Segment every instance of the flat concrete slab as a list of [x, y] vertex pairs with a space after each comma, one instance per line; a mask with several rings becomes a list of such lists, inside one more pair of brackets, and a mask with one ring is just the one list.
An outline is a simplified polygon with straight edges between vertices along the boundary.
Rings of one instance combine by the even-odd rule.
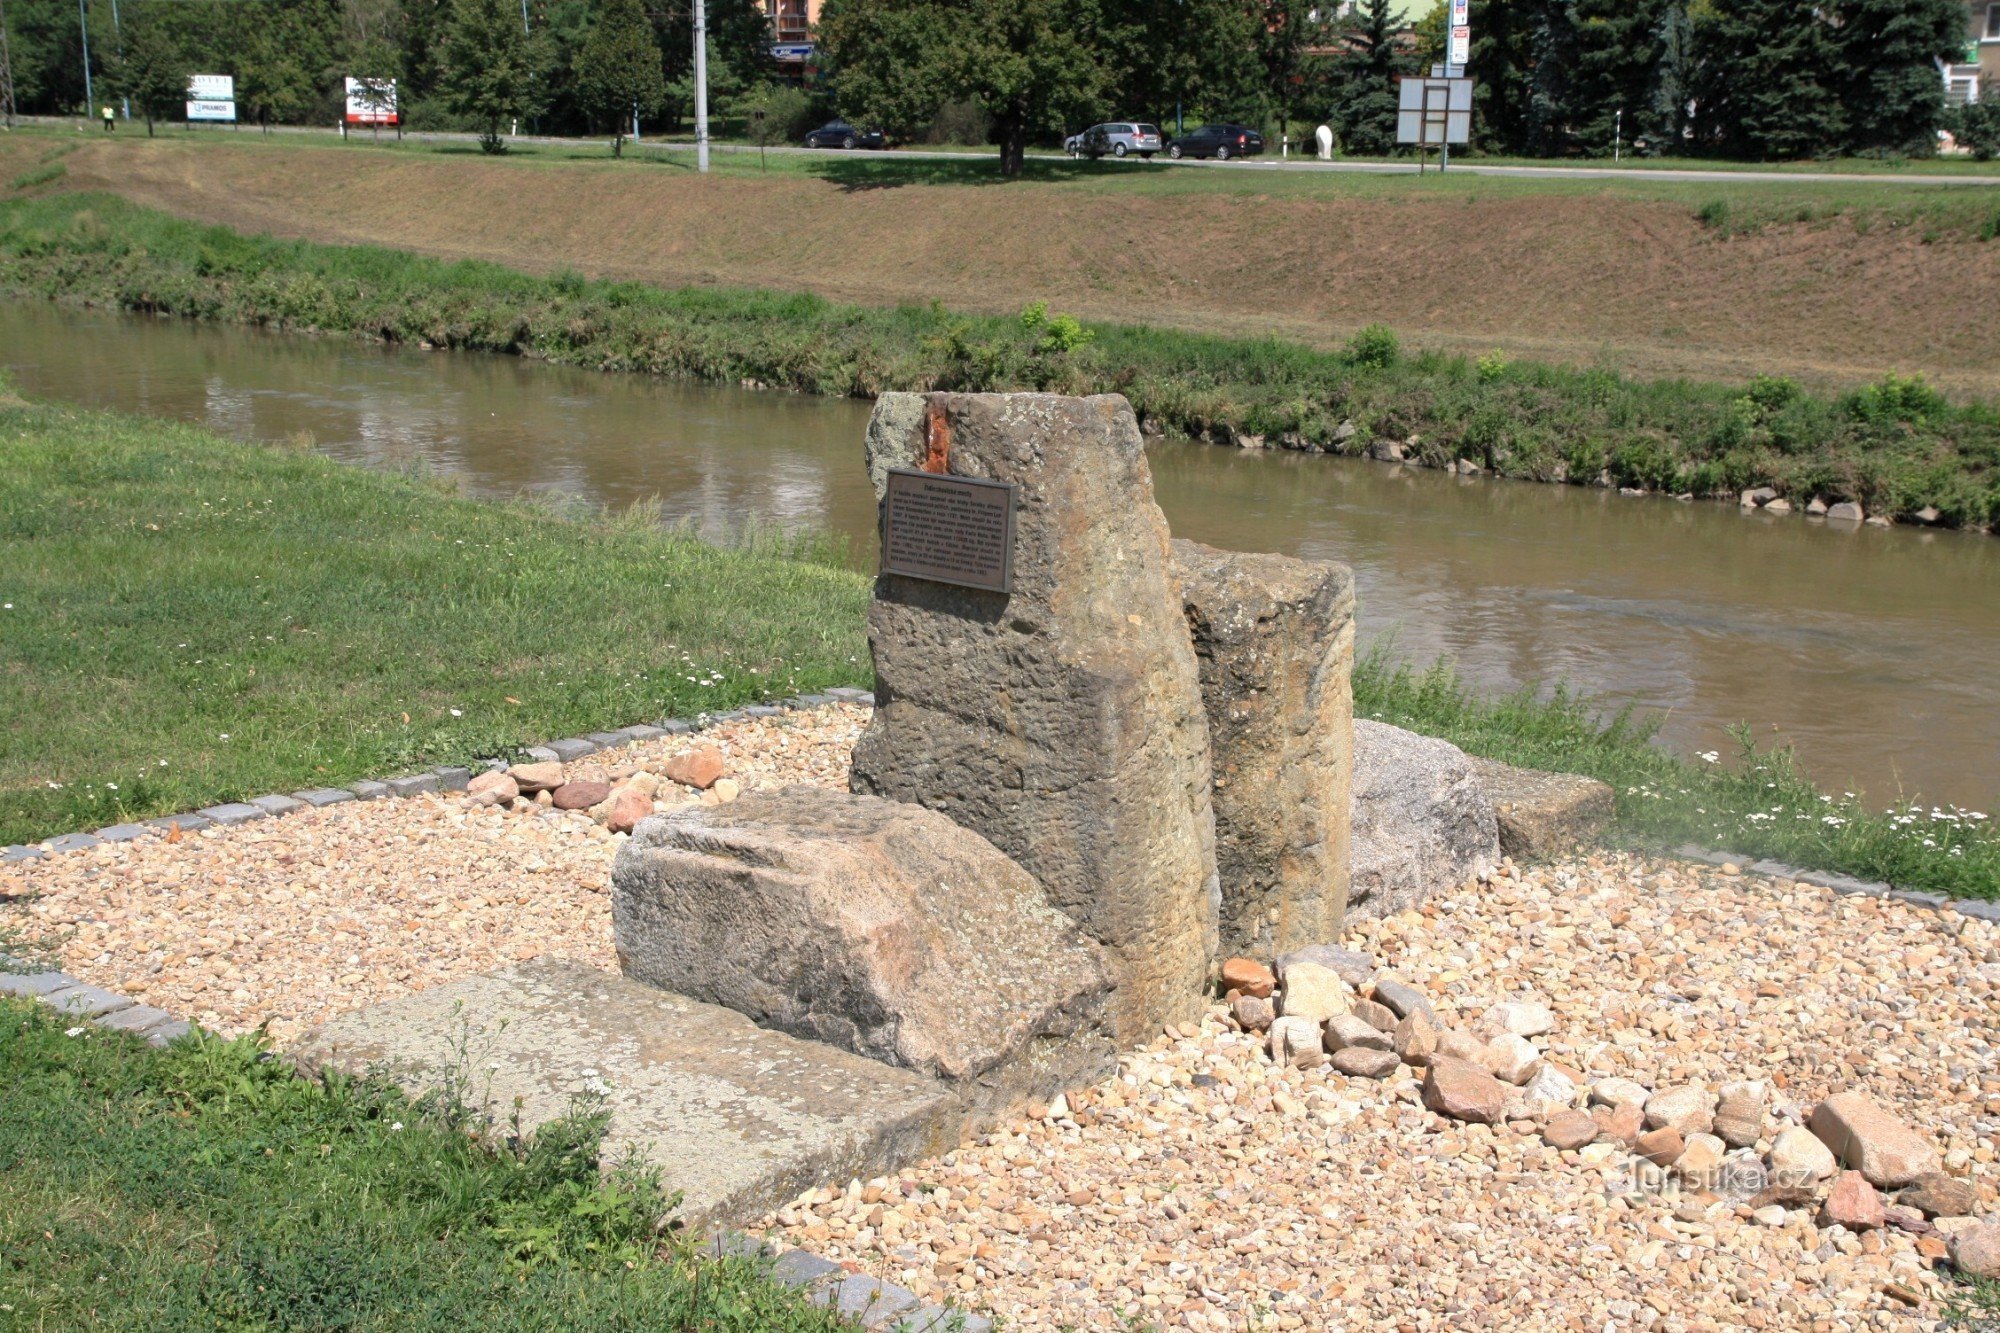
[[942, 1086], [931, 1079], [829, 1047], [758, 1028], [745, 1016], [564, 960], [539, 960], [340, 1016], [306, 1039], [296, 1053], [307, 1068], [329, 1065], [355, 1073], [378, 1069], [411, 1090], [434, 1088], [456, 1072], [499, 1122], [520, 1098], [524, 1123], [536, 1126], [569, 1112], [574, 1097], [601, 1091], [610, 1120], [603, 1156], [613, 1162], [632, 1150], [660, 1167], [667, 1188], [684, 1196], [677, 1220], [702, 1228], [756, 1217], [818, 1184], [880, 1175], [956, 1145], [962, 1112]]

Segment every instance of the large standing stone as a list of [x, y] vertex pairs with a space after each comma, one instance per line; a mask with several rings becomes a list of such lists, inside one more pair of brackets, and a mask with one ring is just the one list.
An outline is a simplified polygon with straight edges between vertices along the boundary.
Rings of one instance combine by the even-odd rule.
[[1433, 893], [1454, 888], [1498, 862], [1499, 847], [1495, 812], [1466, 755], [1451, 744], [1366, 719], [1355, 719], [1350, 912], [1379, 918], [1422, 902]]
[[1112, 1010], [1117, 1037], [1131, 1042], [1152, 1036], [1162, 1023], [1195, 1018], [1217, 949], [1218, 903], [1207, 725], [1181, 600], [1170, 574], [1167, 527], [1154, 501], [1142, 440], [1128, 403], [1116, 396], [887, 394], [879, 400], [868, 429], [868, 466], [880, 497], [890, 468], [905, 467], [1011, 482], [1017, 486], [1012, 592], [1003, 594], [888, 574], [878, 578], [868, 618], [877, 708], [853, 755], [854, 790], [926, 806], [983, 835], [1040, 881], [1052, 902], [1108, 947], [1116, 984]]
[[725, 806], [688, 805], [642, 823], [614, 861], [612, 912], [620, 967], [634, 979], [741, 1012], [768, 1026], [962, 1084], [976, 1080], [986, 1090], [968, 1099], [983, 1107], [1052, 1094], [1107, 1069], [1112, 1051], [1101, 1027], [1109, 987], [1098, 948], [1048, 902], [1040, 886], [981, 837], [917, 806], [798, 785], [778, 792], [752, 792]]
[[1347, 896], [1353, 737], [1351, 679], [1354, 631], [1353, 575], [1346, 566], [1277, 555], [1236, 553], [1176, 539], [1171, 550], [1199, 669], [1212, 749], [1217, 860], [1222, 892], [1220, 931], [1223, 948], [1266, 956], [1338, 938]]

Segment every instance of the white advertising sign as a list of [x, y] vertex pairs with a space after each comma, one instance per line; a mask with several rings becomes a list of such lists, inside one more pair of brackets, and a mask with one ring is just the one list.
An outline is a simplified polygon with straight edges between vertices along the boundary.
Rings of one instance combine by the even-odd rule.
[[1451, 0], [1449, 27], [1454, 28], [1469, 26], [1469, 0]]
[[190, 121], [211, 121], [234, 122], [237, 118], [232, 75], [196, 74], [190, 76], [186, 104], [186, 118]]
[[1469, 62], [1469, 26], [1460, 25], [1451, 27], [1449, 39], [1448, 64], [1462, 67]]
[[394, 79], [358, 79], [349, 76], [345, 81], [345, 120], [350, 125], [393, 125], [398, 123], [397, 85]]

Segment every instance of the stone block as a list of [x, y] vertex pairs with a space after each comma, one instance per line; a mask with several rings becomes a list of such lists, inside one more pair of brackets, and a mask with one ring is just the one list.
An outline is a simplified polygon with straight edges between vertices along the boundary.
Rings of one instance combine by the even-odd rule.
[[1091, 1081], [1111, 1067], [1114, 1055], [1103, 1028], [1109, 985], [1100, 949], [1049, 903], [1041, 887], [984, 839], [918, 806], [799, 785], [714, 806], [688, 805], [644, 822], [614, 858], [612, 916], [621, 969], [635, 979], [747, 1014], [759, 1023], [961, 1085], [970, 1106], [992, 1111]]
[[98, 1026], [108, 1029], [143, 1036], [174, 1021], [171, 1014], [164, 1010], [154, 1007], [134, 1004], [130, 1007], [113, 1011], [98, 1017], [95, 1021]]
[[[872, 705], [874, 699], [872, 691], [862, 688], [846, 686], [828, 688], [825, 694], [840, 702], [859, 705]], [[881, 494], [881, 485], [877, 484], [877, 495]]]
[[194, 1030], [193, 1024], [185, 1020], [176, 1020], [150, 1029], [145, 1035], [145, 1039], [149, 1045], [163, 1048]]
[[0, 865], [23, 863], [41, 859], [45, 854], [39, 846], [25, 845], [11, 845], [0, 850]]
[[135, 1002], [128, 997], [86, 983], [78, 982], [68, 987], [48, 992], [41, 997], [63, 1014], [84, 1019], [91, 1019], [133, 1006]]
[[297, 798], [280, 794], [270, 794], [253, 798], [250, 803], [264, 810], [268, 816], [277, 817], [291, 814], [305, 807], [305, 803]]
[[200, 813], [215, 825], [225, 827], [252, 822], [267, 817], [267, 812], [258, 806], [245, 802], [231, 802], [201, 809]]
[[83, 850], [100, 845], [100, 841], [94, 834], [75, 832], [60, 835], [47, 841], [46, 845], [51, 852], [63, 852]]
[[772, 718], [782, 716], [787, 710], [782, 707], [771, 704], [752, 704], [744, 707], [741, 711], [744, 716], [751, 718]]
[[471, 768], [460, 766], [441, 766], [432, 770], [438, 780], [440, 789], [444, 791], [459, 792], [466, 791], [473, 775]]
[[1496, 864], [1500, 854], [1496, 815], [1467, 755], [1451, 744], [1366, 719], [1355, 720], [1350, 912], [1378, 918], [1421, 903], [1435, 893], [1453, 889]]
[[1221, 948], [1267, 956], [1338, 938], [1347, 894], [1353, 736], [1351, 677], [1354, 635], [1353, 577], [1347, 566], [1275, 555], [1228, 552], [1178, 539], [1170, 547], [1197, 662], [1210, 735], [1217, 866], [1222, 895], [1219, 921]]
[[550, 745], [536, 745], [523, 748], [522, 752], [527, 762], [550, 762], [559, 763], [563, 762], [562, 756]]
[[911, 467], [1011, 483], [1016, 487], [1012, 589], [1005, 594], [886, 574], [877, 579], [868, 622], [878, 705], [854, 752], [851, 782], [857, 792], [925, 805], [984, 836], [1044, 885], [1050, 900], [1110, 950], [1115, 1031], [1125, 1043], [1151, 1038], [1164, 1023], [1196, 1019], [1217, 950], [1218, 906], [1208, 733], [1196, 665], [1141, 438], [1129, 405], [1116, 395], [1081, 399], [1039, 394], [888, 394], [879, 399], [868, 430], [868, 466], [880, 497], [890, 468]]
[[1486, 758], [1469, 757], [1476, 776], [1494, 806], [1500, 852], [1520, 862], [1550, 860], [1595, 837], [1615, 816], [1615, 803], [1612, 787], [1598, 780], [1582, 776], [1525, 769]]
[[475, 1085], [496, 1124], [519, 1112], [529, 1130], [571, 1112], [576, 1095], [596, 1091], [609, 1118], [602, 1155], [611, 1162], [629, 1153], [661, 1169], [664, 1187], [683, 1196], [677, 1220], [699, 1229], [753, 1219], [819, 1184], [884, 1175], [957, 1145], [962, 1112], [953, 1097], [937, 1081], [828, 1046], [759, 1028], [743, 1015], [567, 961], [539, 960], [493, 974], [468, 978], [337, 1017], [297, 1047], [307, 1069], [382, 1070], [414, 1093], [440, 1088], [467, 1066], [483, 1072]]
[[639, 724], [622, 729], [622, 733], [628, 742], [635, 743], [660, 738], [669, 734], [664, 728], [648, 724]]
[[405, 798], [439, 791], [441, 786], [440, 778], [434, 772], [395, 777], [387, 780], [386, 784], [392, 796]]
[[548, 742], [544, 748], [553, 752], [557, 759], [565, 763], [577, 761], [597, 752], [599, 748], [593, 741], [580, 738], [567, 738]]
[[661, 722], [660, 727], [663, 732], [669, 735], [690, 735], [700, 729], [694, 722], [678, 719], [666, 719]]
[[165, 830], [179, 829], [184, 833], [194, 832], [211, 827], [211, 822], [197, 812], [186, 812], [147, 820], [148, 825]]
[[0, 973], [0, 994], [22, 998], [40, 998], [82, 985], [80, 981], [64, 973], [52, 971], [29, 973]]
[[598, 732], [589, 734], [584, 738], [591, 742], [600, 750], [617, 748], [627, 743], [627, 738], [618, 732]]
[[294, 797], [309, 807], [320, 808], [352, 801], [357, 799], [355, 793], [349, 789], [328, 787], [303, 790], [293, 793]]
[[362, 780], [353, 783], [350, 788], [356, 800], [369, 801], [385, 799], [393, 795], [391, 788], [384, 782], [373, 780]]
[[153, 830], [145, 824], [120, 823], [96, 830], [95, 835], [101, 842], [126, 842], [135, 841], [145, 836]]

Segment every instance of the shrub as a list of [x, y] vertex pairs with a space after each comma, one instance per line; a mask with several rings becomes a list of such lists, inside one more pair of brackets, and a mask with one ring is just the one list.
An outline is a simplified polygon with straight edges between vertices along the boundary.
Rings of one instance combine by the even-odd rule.
[[1401, 354], [1399, 341], [1393, 330], [1378, 323], [1365, 326], [1349, 340], [1345, 349], [1346, 360], [1354, 367], [1366, 369], [1386, 369], [1396, 364]]

